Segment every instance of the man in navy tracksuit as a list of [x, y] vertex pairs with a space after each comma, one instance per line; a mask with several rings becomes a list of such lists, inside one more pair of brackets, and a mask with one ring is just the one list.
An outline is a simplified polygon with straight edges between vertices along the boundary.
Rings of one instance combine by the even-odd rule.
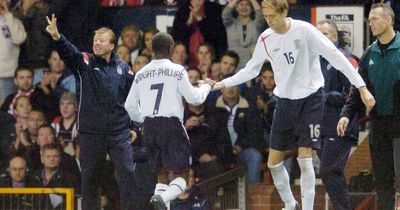
[[79, 139], [81, 155], [80, 156], [82, 183], [82, 210], [93, 210], [100, 209], [99, 192], [100, 182], [99, 182], [107, 153], [110, 155], [117, 172], [122, 208], [125, 210], [132, 209], [133, 187], [133, 173], [134, 169], [132, 157], [132, 149], [130, 145], [129, 117], [124, 108], [124, 103], [132, 82], [133, 76], [129, 74], [129, 69], [128, 65], [120, 60], [112, 51], [114, 47], [115, 35], [112, 30], [105, 28], [101, 28], [95, 31], [95, 35], [93, 40], [93, 50], [94, 54], [82, 53], [62, 35], [60, 35], [57, 28], [56, 19], [53, 14], [51, 21], [48, 17], [48, 25], [46, 30], [55, 41], [59, 55], [73, 72], [79, 85], [77, 93], [79, 101], [78, 122]]
[[[321, 160], [320, 169], [319, 173], [335, 210], [350, 210], [350, 198], [346, 182], [343, 171], [352, 146], [356, 146], [358, 139], [358, 118], [356, 117], [352, 120], [344, 137], [342, 138], [337, 136], [336, 126], [340, 116], [341, 110], [349, 93], [351, 84], [344, 74], [337, 70], [325, 59], [321, 56], [321, 69], [325, 80], [325, 84], [324, 88], [326, 101], [324, 108], [324, 113], [321, 125], [321, 150], [318, 151], [318, 155]], [[335, 22], [331, 20], [320, 20], [317, 25], [318, 29], [338, 47], [338, 31]], [[349, 60], [356, 68], [357, 62], [350, 54], [342, 49], [338, 48]]]

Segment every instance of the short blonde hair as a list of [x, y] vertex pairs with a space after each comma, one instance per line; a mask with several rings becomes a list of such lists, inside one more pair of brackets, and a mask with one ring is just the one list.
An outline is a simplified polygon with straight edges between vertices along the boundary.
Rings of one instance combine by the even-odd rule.
[[115, 44], [116, 37], [114, 32], [109, 28], [105, 27], [102, 27], [100, 28], [95, 31], [94, 32], [95, 36], [97, 34], [101, 34], [108, 33], [110, 36], [110, 43]]
[[264, 8], [268, 7], [273, 9], [277, 12], [282, 13], [286, 10], [287, 12], [289, 8], [287, 1], [288, 0], [263, 0], [262, 3], [262, 8]]

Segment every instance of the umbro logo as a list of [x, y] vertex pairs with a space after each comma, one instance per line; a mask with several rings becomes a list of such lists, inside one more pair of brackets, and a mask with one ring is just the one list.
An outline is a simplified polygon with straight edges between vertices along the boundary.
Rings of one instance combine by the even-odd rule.
[[92, 69], [95, 69], [93, 70], [99, 71], [101, 70], [97, 67], [96, 67]]

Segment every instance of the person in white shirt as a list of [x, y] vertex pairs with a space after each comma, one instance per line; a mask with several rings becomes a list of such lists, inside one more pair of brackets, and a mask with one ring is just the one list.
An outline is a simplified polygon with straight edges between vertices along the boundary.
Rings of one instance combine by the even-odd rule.
[[302, 210], [312, 210], [315, 196], [315, 176], [312, 161], [312, 149], [319, 147], [320, 122], [322, 117], [324, 101], [324, 95], [323, 91], [324, 79], [321, 71], [319, 59], [320, 55], [327, 59], [334, 67], [344, 73], [351, 83], [357, 87], [361, 95], [362, 100], [369, 109], [375, 105], [375, 99], [367, 89], [361, 77], [341, 52], [335, 47], [333, 43], [313, 26], [303, 21], [287, 18], [288, 10], [288, 4], [286, 0], [263, 0], [262, 5], [263, 16], [270, 28], [266, 30], [259, 36], [252, 58], [247, 62], [246, 66], [233, 76], [215, 84], [214, 89], [220, 89], [226, 87], [231, 87], [245, 82], [257, 76], [265, 60], [271, 61], [276, 83], [274, 93], [278, 98], [271, 132], [268, 164], [276, 187], [285, 205], [286, 210], [298, 209], [297, 203], [291, 191], [287, 172], [283, 165], [285, 150], [298, 148], [298, 161], [301, 171], [300, 183], [301, 187]]
[[14, 84], [14, 73], [17, 68], [20, 51], [19, 45], [23, 43], [27, 36], [26, 32], [23, 25], [21, 21], [15, 17], [13, 15], [9, 10], [9, 0], [0, 0], [0, 61], [0, 105], [10, 93], [15, 92], [16, 88]]
[[155, 194], [150, 201], [155, 209], [166, 209], [166, 203], [175, 199], [184, 192], [187, 185], [187, 180], [186, 180], [191, 162], [191, 152], [189, 140], [185, 129], [182, 123], [184, 110], [183, 97], [188, 103], [195, 104], [200, 104], [204, 102], [215, 82], [208, 78], [204, 80], [204, 83], [197, 88], [193, 87], [189, 81], [188, 75], [184, 67], [178, 64], [173, 63], [169, 58], [174, 46], [174, 40], [169, 34], [160, 32], [153, 36], [152, 44], [154, 55], [154, 59], [137, 73], [126, 101], [125, 107], [132, 120], [136, 122], [143, 123], [143, 141], [149, 152], [148, 157], [153, 171], [158, 173], [158, 183], [155, 189]]

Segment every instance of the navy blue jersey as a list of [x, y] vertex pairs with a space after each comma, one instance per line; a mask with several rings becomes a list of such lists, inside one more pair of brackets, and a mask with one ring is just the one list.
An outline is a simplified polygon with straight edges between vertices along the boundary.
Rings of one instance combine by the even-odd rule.
[[62, 35], [60, 40], [56, 42], [57, 50], [60, 56], [65, 62], [68, 67], [75, 75], [77, 82], [77, 96], [79, 104], [78, 119], [78, 131], [82, 132], [93, 133], [108, 134], [115, 133], [128, 128], [130, 120], [124, 106], [126, 98], [133, 80], [133, 74], [129, 74], [129, 66], [118, 58], [114, 53], [112, 53], [110, 62], [107, 63], [106, 60], [92, 54], [82, 53]]
[[[321, 136], [336, 136], [337, 134], [336, 127], [339, 120], [341, 111], [349, 94], [351, 86], [350, 82], [343, 73], [335, 69], [325, 58], [321, 57], [320, 61], [321, 63], [321, 69], [325, 80], [325, 84], [324, 88], [326, 101], [324, 111], [323, 119], [321, 123]], [[354, 117], [348, 127], [346, 131], [345, 135], [357, 143], [358, 140], [358, 117]], [[339, 49], [352, 64], [356, 67], [358, 62], [351, 54], [344, 50], [339, 48]]]

